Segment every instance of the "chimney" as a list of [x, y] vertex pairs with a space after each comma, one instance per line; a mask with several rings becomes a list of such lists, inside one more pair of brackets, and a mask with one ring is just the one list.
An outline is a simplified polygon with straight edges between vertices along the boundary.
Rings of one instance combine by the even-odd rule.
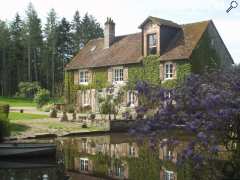
[[105, 24], [104, 35], [104, 46], [105, 48], [109, 48], [113, 43], [115, 38], [115, 25], [114, 21], [110, 18], [107, 18], [107, 20]]

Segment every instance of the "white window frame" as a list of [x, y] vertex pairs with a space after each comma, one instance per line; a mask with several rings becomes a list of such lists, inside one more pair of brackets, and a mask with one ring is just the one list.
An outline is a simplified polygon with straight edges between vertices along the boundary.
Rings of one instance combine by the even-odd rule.
[[174, 172], [172, 171], [164, 170], [164, 180], [174, 180], [175, 179], [174, 176]]
[[80, 171], [89, 171], [89, 159], [87, 158], [80, 158]]
[[121, 67], [114, 67], [113, 70], [113, 75], [112, 76], [113, 82], [119, 83], [120, 82], [124, 82], [124, 69], [121, 65]]
[[87, 70], [80, 70], [79, 73], [79, 84], [87, 85], [89, 80], [89, 71]]
[[164, 80], [169, 80], [173, 79], [173, 74], [174, 76], [173, 67], [174, 69], [173, 64], [174, 63], [168, 62], [170, 63], [165, 63], [164, 66]]

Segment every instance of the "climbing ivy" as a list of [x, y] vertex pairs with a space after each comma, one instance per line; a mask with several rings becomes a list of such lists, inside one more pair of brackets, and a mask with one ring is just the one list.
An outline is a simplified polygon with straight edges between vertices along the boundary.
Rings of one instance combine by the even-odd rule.
[[203, 73], [203, 72], [206, 68], [210, 69], [215, 68], [219, 68], [221, 63], [220, 59], [218, 56], [216, 51], [211, 47], [211, 43], [210, 41], [211, 39], [208, 33], [209, 32], [205, 32], [198, 45], [192, 53], [191, 60], [192, 68], [192, 72], [197, 73]]
[[107, 68], [100, 68], [96, 69], [93, 69], [92, 72], [92, 81], [87, 85], [75, 85], [74, 82], [74, 71], [66, 71], [65, 74], [65, 96], [67, 104], [75, 104], [76, 102], [76, 94], [78, 90], [84, 91], [90, 89], [100, 89], [105, 88], [109, 86], [108, 79], [108, 75]]
[[129, 172], [129, 179], [136, 180], [153, 180], [160, 179], [160, 170], [161, 166], [157, 151], [154, 151], [152, 148], [151, 150], [147, 144], [144, 144], [139, 150], [139, 157], [135, 158], [128, 158]]

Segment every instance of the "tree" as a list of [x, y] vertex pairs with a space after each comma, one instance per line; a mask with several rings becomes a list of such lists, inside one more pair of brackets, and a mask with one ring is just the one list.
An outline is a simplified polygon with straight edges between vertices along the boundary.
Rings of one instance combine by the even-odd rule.
[[11, 85], [8, 83], [11, 82], [11, 77], [9, 69], [10, 71], [11, 69], [11, 63], [12, 62], [8, 61], [9, 55], [10, 37], [10, 35], [9, 30], [7, 25], [4, 21], [0, 21], [0, 76], [0, 85], [1, 95], [10, 95], [11, 89]]
[[24, 58], [24, 52], [23, 33], [23, 22], [20, 17], [17, 13], [13, 21], [10, 25], [10, 29], [11, 45], [10, 50], [11, 68], [11, 78], [12, 76], [11, 85], [12, 93], [15, 93], [17, 90], [17, 85], [22, 81], [27, 81], [27, 77], [25, 73], [27, 65]]
[[29, 3], [29, 4], [28, 8], [26, 12], [27, 18], [25, 25], [26, 30], [26, 34], [27, 44], [26, 43], [28, 58], [28, 80], [31, 81], [33, 80], [38, 81], [39, 79], [38, 75], [39, 76], [38, 70], [39, 66], [37, 65], [41, 63], [41, 57], [42, 41], [42, 37], [41, 22], [40, 17], [39, 19], [37, 13], [35, 10], [32, 3]]
[[[194, 135], [189, 143], [188, 148], [182, 152], [182, 162], [191, 162], [191, 166], [194, 170], [192, 179], [219, 179], [219, 172], [221, 176], [223, 172], [220, 172], [213, 168], [213, 165], [219, 158], [220, 151], [226, 149], [232, 156], [228, 161], [235, 170], [232, 178], [239, 178], [240, 176], [238, 170], [240, 166], [240, 159], [239, 155], [240, 149], [240, 102], [240, 67], [235, 67], [229, 70], [217, 70], [200, 75], [191, 75], [180, 85], [173, 89], [165, 89], [161, 87], [153, 87], [144, 82], [138, 82], [137, 89], [140, 95], [144, 96], [147, 101], [151, 103], [158, 102], [155, 107], [156, 113], [151, 117], [138, 123], [138, 127], [134, 131], [144, 134], [154, 135], [155, 132], [161, 133], [181, 127], [186, 132]], [[146, 112], [149, 106], [143, 106], [138, 109], [138, 111]], [[203, 178], [203, 172], [207, 170], [212, 172]], [[172, 142], [173, 139], [168, 139]], [[221, 145], [224, 145], [224, 149]]]
[[81, 26], [82, 30], [81, 31], [81, 42], [85, 45], [89, 40], [101, 37], [103, 37], [103, 29], [101, 28], [99, 23], [97, 23], [95, 18], [91, 15], [89, 15], [86, 13], [82, 20]]
[[58, 27], [57, 17], [56, 13], [54, 9], [51, 9], [48, 15], [47, 19], [47, 23], [45, 26], [44, 35], [45, 33], [46, 43], [46, 54], [47, 52], [46, 61], [46, 67], [50, 67], [51, 68], [47, 69], [47, 80], [48, 88], [52, 88], [51, 89], [52, 96], [54, 94], [55, 90], [55, 74], [56, 68], [55, 66], [56, 62], [57, 44], [57, 25]]
[[82, 35], [81, 31], [82, 29], [81, 18], [78, 10], [77, 10], [74, 15], [72, 23], [71, 28], [73, 32], [72, 36], [73, 42], [73, 54], [76, 55], [76, 53], [80, 50], [81, 44], [83, 44], [82, 40], [81, 39], [81, 33]]

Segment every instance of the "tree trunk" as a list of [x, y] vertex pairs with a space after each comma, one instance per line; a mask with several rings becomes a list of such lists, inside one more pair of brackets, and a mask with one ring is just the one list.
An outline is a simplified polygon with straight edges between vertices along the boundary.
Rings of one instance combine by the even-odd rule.
[[32, 81], [31, 76], [31, 54], [30, 49], [31, 51], [30, 46], [30, 44], [28, 44], [28, 81], [31, 82]]

